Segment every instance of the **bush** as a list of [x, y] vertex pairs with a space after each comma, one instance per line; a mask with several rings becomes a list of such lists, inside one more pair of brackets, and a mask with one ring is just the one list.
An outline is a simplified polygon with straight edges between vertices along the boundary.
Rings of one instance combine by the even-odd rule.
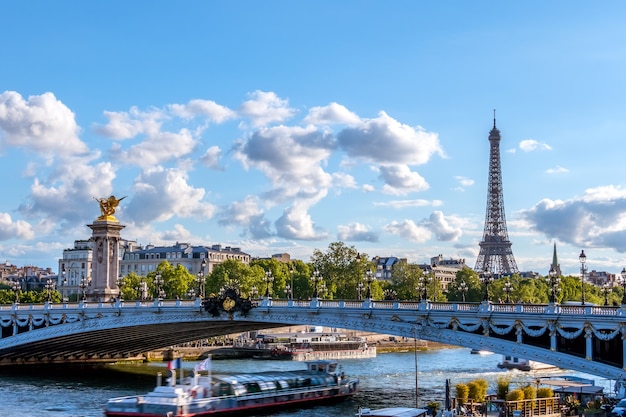
[[535, 399], [536, 397], [536, 390], [534, 386], [530, 385], [527, 385], [522, 388], [524, 395], [524, 399]]
[[549, 398], [554, 397], [554, 393], [552, 389], [553, 388], [546, 387], [542, 387], [537, 389], [537, 394], [536, 392], [537, 398]]
[[507, 395], [506, 396], [506, 400], [509, 401], [520, 401], [525, 399], [524, 395], [524, 391], [520, 389], [514, 389], [510, 391], [509, 391]]
[[497, 389], [496, 393], [498, 398], [501, 399], [505, 399], [509, 391], [510, 382], [510, 378], [502, 376], [501, 376], [497, 378]]
[[460, 383], [461, 384], [456, 384], [455, 389], [456, 387], [456, 398], [465, 401], [468, 399], [469, 392], [469, 388], [468, 385]]
[[478, 402], [483, 402], [486, 396], [488, 387], [488, 382], [483, 379], [477, 379], [472, 381], [467, 384], [469, 389], [469, 394], [468, 392], [469, 397]]

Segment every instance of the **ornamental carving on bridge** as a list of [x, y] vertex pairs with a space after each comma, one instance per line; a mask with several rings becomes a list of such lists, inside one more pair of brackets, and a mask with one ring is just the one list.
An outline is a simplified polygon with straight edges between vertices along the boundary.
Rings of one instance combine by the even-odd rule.
[[245, 317], [247, 314], [254, 306], [249, 298], [245, 298], [241, 297], [237, 288], [231, 287], [227, 287], [221, 294], [217, 296], [213, 294], [203, 301], [202, 305], [205, 310], [214, 317], [218, 317], [223, 313], [227, 314], [232, 321], [234, 312], [240, 312]]

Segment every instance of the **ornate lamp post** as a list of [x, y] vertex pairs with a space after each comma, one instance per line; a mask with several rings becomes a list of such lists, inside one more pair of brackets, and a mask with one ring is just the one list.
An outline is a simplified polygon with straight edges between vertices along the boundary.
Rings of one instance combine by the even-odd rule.
[[320, 298], [325, 298], [323, 297], [327, 294], [328, 290], [326, 286], [325, 282], [321, 282], [319, 286], [319, 291], [318, 289], [319, 297]]
[[364, 286], [363, 282], [359, 281], [357, 284], [357, 294], [358, 300], [362, 300], [362, 296], [364, 288]]
[[259, 294], [258, 288], [256, 286], [252, 286], [251, 289], [250, 294], [253, 299], [254, 299], [258, 298]]
[[422, 275], [420, 276], [418, 280], [418, 284], [417, 288], [416, 288], [421, 295], [420, 299], [425, 301], [428, 300], [428, 274], [426, 271], [422, 271]]
[[123, 275], [120, 274], [117, 279], [116, 282], [116, 284], [118, 288], [119, 293], [118, 296], [118, 301], [122, 301], [123, 300], [123, 296], [122, 292], [125, 281]]
[[318, 290], [319, 284], [322, 280], [323, 279], [318, 270], [317, 269], [313, 271], [313, 275], [310, 278], [314, 286], [314, 290], [313, 297], [314, 299], [318, 298]]
[[19, 303], [19, 294], [21, 289], [21, 285], [18, 278], [17, 280], [12, 283], [12, 290], [13, 288], [15, 298], [14, 299], [14, 303], [17, 304]]
[[291, 299], [295, 298], [294, 297], [294, 284], [293, 282], [295, 270], [292, 265], [292, 267], [290, 269], [290, 289]]
[[503, 287], [503, 291], [505, 292], [506, 296], [505, 302], [508, 303], [510, 303], [510, 293], [512, 292], [513, 288], [513, 287], [509, 280], [507, 280]]
[[274, 280], [271, 270], [267, 270], [265, 274], [264, 280], [266, 283], [266, 288], [265, 297], [268, 298], [271, 296], [271, 284]]
[[466, 295], [469, 289], [465, 281], [461, 281], [459, 284], [458, 289], [461, 294], [462, 298], [462, 301], [465, 302], [466, 300]]
[[550, 303], [556, 303], [557, 299], [557, 295], [560, 290], [560, 277], [558, 277], [555, 269], [551, 268], [548, 275], [546, 279], [547, 284], [551, 287]]
[[376, 281], [376, 278], [371, 270], [367, 270], [366, 273], [365, 279], [367, 284], [367, 292], [366, 296], [367, 300], [372, 298], [372, 294], [371, 287], [373, 282]]
[[46, 281], [45, 288], [47, 292], [47, 301], [50, 302], [51, 302], [51, 294], [55, 287], [55, 284], [53, 280], [51, 279], [49, 279]]
[[488, 302], [489, 300], [489, 286], [492, 282], [493, 279], [492, 274], [488, 269], [484, 269], [486, 270], [481, 275], [483, 282], [485, 285], [485, 291], [484, 298], [483, 300]]
[[194, 299], [196, 294], [196, 291], [192, 288], [188, 290], [187, 294], [190, 299]]
[[88, 288], [89, 284], [89, 282], [87, 278], [83, 277], [80, 281], [79, 286], [81, 288], [82, 298], [81, 298], [83, 302], [86, 301], [86, 289]]
[[608, 300], [608, 298], [612, 290], [608, 284], [607, 282], [600, 290], [601, 293], [604, 297], [604, 305], [607, 306], [609, 305]]
[[292, 289], [290, 284], [287, 284], [285, 287], [284, 291], [288, 300], [292, 299]]
[[202, 299], [204, 299], [205, 295], [205, 280], [204, 278], [206, 273], [207, 259], [205, 258], [204, 257], [201, 263], [201, 269], [199, 273], [198, 274], [198, 288], [199, 294]]
[[586, 256], [583, 249], [582, 251], [581, 249], [581, 253], [579, 256], [579, 260], [581, 264], [581, 305], [585, 305], [585, 289], [584, 285], [585, 281], [585, 276], [587, 269], [586, 264], [585, 266], [586, 260]]
[[623, 291], [622, 304], [622, 305], [626, 305], [626, 268], [623, 268], [621, 272], [621, 282]]
[[155, 289], [155, 294], [154, 299], [156, 300], [161, 298], [162, 294], [161, 286], [162, 286], [164, 281], [160, 272], [157, 272], [154, 279]]
[[62, 272], [62, 278], [61, 282], [62, 292], [62, 301], [65, 302], [66, 300], [66, 293], [67, 279], [65, 267], [63, 267]]

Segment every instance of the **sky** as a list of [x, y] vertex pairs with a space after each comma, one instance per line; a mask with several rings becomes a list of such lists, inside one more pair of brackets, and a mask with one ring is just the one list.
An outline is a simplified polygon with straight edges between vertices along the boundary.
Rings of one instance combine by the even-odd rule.
[[103, 1], [1, 2], [0, 85], [0, 262], [56, 269], [63, 250], [92, 234], [87, 226], [101, 214], [96, 198], [126, 196], [114, 215], [124, 226], [122, 237], [144, 244], [232, 245], [257, 258], [285, 252], [307, 262], [315, 249], [325, 251], [330, 243], [340, 241], [370, 256], [396, 256], [421, 264], [440, 254], [446, 259], [463, 258], [473, 269], [483, 234], [486, 209], [489, 160], [489, 134], [495, 119], [502, 138], [500, 145], [504, 202], [509, 237], [518, 269], [547, 275], [556, 243], [562, 273], [578, 275], [580, 250], [585, 250], [588, 269], [618, 274], [626, 264], [626, 70], [626, 3], [619, 1], [385, 1]]

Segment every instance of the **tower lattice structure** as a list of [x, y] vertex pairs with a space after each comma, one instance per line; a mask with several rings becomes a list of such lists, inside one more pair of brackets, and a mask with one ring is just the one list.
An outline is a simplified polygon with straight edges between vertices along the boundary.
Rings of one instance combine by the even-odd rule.
[[503, 196], [500, 150], [500, 143], [501, 137], [500, 132], [496, 127], [495, 110], [494, 113], [494, 125], [489, 135], [490, 149], [488, 192], [483, 238], [479, 245], [480, 250], [474, 270], [480, 273], [487, 272], [497, 276], [508, 275], [519, 272], [511, 248], [512, 244], [509, 240], [506, 223]]

